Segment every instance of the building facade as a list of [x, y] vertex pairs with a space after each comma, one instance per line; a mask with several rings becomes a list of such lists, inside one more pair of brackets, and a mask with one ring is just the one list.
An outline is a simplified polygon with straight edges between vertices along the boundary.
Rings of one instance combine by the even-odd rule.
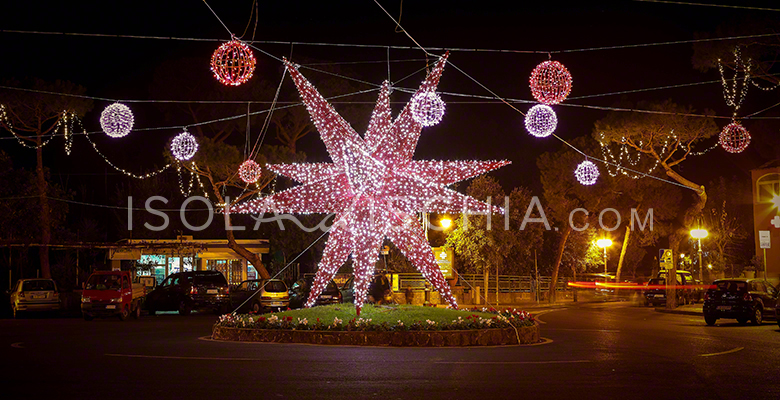
[[[776, 160], [765, 165], [760, 168], [751, 171], [752, 179], [754, 228], [756, 255], [762, 257], [766, 254], [765, 260], [767, 276], [772, 282], [777, 283], [780, 278], [780, 160]], [[762, 241], [764, 246], [770, 248], [762, 248]]]

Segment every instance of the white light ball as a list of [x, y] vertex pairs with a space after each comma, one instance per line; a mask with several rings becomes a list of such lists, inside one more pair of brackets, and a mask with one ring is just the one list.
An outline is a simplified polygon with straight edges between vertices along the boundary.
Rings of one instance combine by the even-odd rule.
[[123, 137], [131, 132], [134, 122], [134, 117], [130, 109], [126, 105], [119, 103], [113, 103], [105, 108], [100, 117], [100, 122], [102, 130], [108, 135], [115, 138]]
[[445, 109], [445, 104], [438, 94], [433, 91], [423, 91], [416, 94], [412, 99], [410, 103], [410, 109], [412, 117], [416, 122], [425, 127], [436, 125], [442, 120]]
[[198, 145], [195, 137], [188, 132], [184, 131], [174, 138], [171, 145], [171, 151], [173, 155], [177, 160], [184, 161], [191, 159], [194, 156], [198, 149]]
[[539, 104], [531, 108], [526, 115], [525, 120], [525, 125], [528, 132], [537, 137], [546, 137], [552, 134], [555, 130], [557, 126], [557, 117], [553, 109], [547, 105]]
[[240, 179], [246, 183], [250, 184], [256, 182], [260, 179], [262, 172], [261, 166], [253, 160], [247, 160], [241, 164], [238, 171]]
[[599, 171], [597, 167], [593, 162], [586, 160], [578, 165], [575, 171], [575, 177], [581, 184], [586, 185], [591, 185], [595, 184], [599, 175]]

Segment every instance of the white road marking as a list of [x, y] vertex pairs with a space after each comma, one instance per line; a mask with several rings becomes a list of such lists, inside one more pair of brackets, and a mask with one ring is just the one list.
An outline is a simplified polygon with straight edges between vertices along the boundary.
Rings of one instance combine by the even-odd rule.
[[736, 348], [722, 352], [705, 354], [701, 354], [698, 356], [704, 357], [708, 357], [721, 355], [738, 352], [744, 349], [744, 347], [738, 347]]

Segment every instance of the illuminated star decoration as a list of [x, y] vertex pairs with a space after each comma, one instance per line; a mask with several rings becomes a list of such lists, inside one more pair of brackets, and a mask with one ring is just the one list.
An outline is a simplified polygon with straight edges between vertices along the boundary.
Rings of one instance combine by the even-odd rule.
[[[388, 81], [383, 84], [366, 133], [362, 138], [300, 73], [294, 65], [285, 60], [286, 66], [331, 157], [333, 163], [268, 165], [270, 170], [298, 181], [302, 185], [262, 198], [240, 204], [227, 211], [235, 213], [336, 213], [306, 306], [312, 306], [324, 288], [351, 255], [355, 280], [355, 305], [359, 316], [384, 239], [392, 241], [450, 305], [458, 306], [437, 264], [416, 213], [424, 211], [437, 212], [503, 213], [502, 209], [482, 202], [447, 188], [450, 184], [479, 175], [508, 164], [508, 161], [417, 161], [412, 159], [422, 127], [413, 117], [408, 103], [393, 122], [391, 115]], [[448, 55], [444, 54], [422, 84], [416, 93], [435, 90]]]

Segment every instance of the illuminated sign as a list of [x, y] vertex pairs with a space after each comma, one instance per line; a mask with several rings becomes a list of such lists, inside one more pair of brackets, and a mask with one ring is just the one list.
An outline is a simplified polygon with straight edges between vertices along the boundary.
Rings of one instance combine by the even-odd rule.
[[454, 277], [453, 267], [454, 253], [453, 249], [448, 247], [434, 247], [432, 249], [437, 263], [443, 275], [446, 279], [450, 279]]

